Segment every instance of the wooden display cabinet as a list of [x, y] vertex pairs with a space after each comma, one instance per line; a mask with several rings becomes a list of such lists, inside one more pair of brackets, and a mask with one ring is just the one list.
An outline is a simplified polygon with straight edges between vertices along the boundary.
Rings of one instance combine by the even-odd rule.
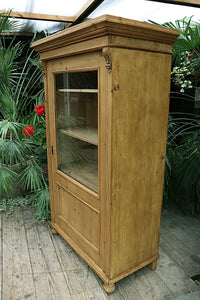
[[41, 62], [45, 77], [45, 90], [49, 180], [52, 218], [51, 227], [62, 236], [99, 276], [104, 282], [104, 288], [108, 293], [114, 291], [116, 281], [147, 265], [152, 269], [155, 269], [158, 256], [160, 222], [163, 188], [169, 101], [172, 44], [178, 36], [177, 31], [141, 22], [106, 15], [80, 24], [33, 43], [35, 50], [40, 52]]

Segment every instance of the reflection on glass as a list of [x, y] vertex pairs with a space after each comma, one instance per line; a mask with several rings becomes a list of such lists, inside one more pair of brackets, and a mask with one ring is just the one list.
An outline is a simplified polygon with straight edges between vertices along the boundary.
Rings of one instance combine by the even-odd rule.
[[74, 72], [55, 75], [56, 83], [56, 115], [57, 147], [57, 153], [58, 169], [96, 192], [98, 192], [98, 92], [97, 71], [90, 71], [86, 72]]

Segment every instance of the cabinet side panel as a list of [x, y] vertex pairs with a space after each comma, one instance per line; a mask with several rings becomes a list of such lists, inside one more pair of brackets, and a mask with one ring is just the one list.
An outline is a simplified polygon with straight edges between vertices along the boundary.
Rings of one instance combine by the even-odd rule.
[[47, 147], [48, 169], [49, 189], [50, 193], [51, 211], [51, 219], [54, 223], [55, 219], [56, 203], [55, 198], [56, 200], [54, 185], [54, 176], [53, 172], [54, 168], [53, 159], [53, 152], [51, 151], [53, 143], [53, 141], [55, 138], [54, 132], [49, 128], [51, 128], [52, 120], [54, 120], [54, 110], [52, 109], [54, 106], [54, 83], [52, 73], [52, 66], [51, 62], [47, 62], [46, 65], [47, 66], [46, 75], [44, 79], [45, 97], [46, 123], [46, 127]]
[[113, 49], [112, 52], [113, 100], [112, 171], [112, 184], [111, 241], [112, 248], [111, 257], [111, 276], [112, 278], [142, 264], [145, 265], [145, 261], [157, 256], [158, 252], [161, 208], [162, 202], [166, 146], [169, 103], [171, 57], [165, 54], [133, 50]]

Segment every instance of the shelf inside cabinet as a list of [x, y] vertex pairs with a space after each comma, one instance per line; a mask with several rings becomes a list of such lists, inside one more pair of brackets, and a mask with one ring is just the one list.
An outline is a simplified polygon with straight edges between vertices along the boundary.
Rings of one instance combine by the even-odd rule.
[[76, 138], [97, 146], [98, 144], [98, 129], [93, 127], [89, 127], [85, 128], [86, 127], [80, 127], [82, 128], [64, 129], [60, 129], [59, 131], [66, 135]]
[[59, 92], [64, 92], [79, 93], [98, 93], [98, 89], [58, 89]]
[[85, 165], [81, 166], [76, 170], [77, 169], [71, 169], [61, 170], [66, 174], [79, 182], [92, 190], [97, 193], [98, 193], [98, 168], [96, 162], [89, 160]]

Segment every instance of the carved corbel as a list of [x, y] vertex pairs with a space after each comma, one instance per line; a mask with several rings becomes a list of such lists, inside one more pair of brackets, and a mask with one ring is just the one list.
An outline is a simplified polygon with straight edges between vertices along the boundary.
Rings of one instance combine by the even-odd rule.
[[43, 71], [43, 74], [45, 78], [47, 75], [47, 64], [44, 60], [40, 60], [40, 65]]
[[109, 74], [111, 74], [112, 70], [112, 58], [110, 50], [110, 48], [106, 47], [102, 49], [102, 55], [104, 56], [106, 63], [106, 65], [105, 66]]
[[47, 89], [47, 64], [44, 60], [40, 60], [40, 65], [42, 69], [42, 71], [44, 78], [44, 89], [45, 103], [47, 107], [48, 92]]

